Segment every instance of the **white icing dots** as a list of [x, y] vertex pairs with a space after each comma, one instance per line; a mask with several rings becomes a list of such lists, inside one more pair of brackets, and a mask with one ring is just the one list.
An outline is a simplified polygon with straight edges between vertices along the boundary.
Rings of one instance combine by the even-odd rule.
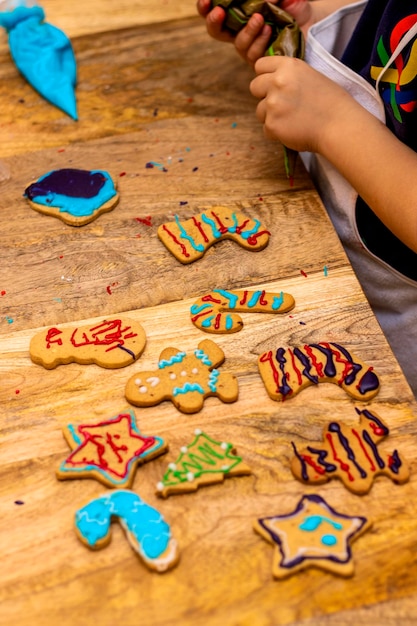
[[175, 380], [176, 378], [176, 374], [173, 372], [169, 374], [169, 378], [172, 380]]
[[141, 385], [142, 382], [140, 378], [136, 378], [138, 379], [134, 379], [136, 380], [134, 381], [136, 385], [139, 385], [137, 386]]
[[228, 470], [230, 466], [228, 465], [223, 465], [222, 467], [221, 465], [221, 469], [222, 471], [226, 471]]
[[158, 482], [156, 486], [156, 488], [159, 492], [163, 491], [164, 487], [164, 486], [163, 482]]
[[182, 370], [180, 375], [184, 377], [188, 376], [187, 372], [184, 370]]
[[187, 475], [187, 481], [192, 482], [194, 479], [194, 474], [192, 472], [188, 472]]
[[224, 442], [222, 442], [220, 447], [224, 450], [227, 450], [229, 446], [228, 447], [228, 443]]
[[196, 376], [199, 372], [198, 368], [194, 367], [192, 370], [193, 375], [194, 373]]
[[195, 429], [194, 433], [197, 437], [198, 436], [202, 434], [202, 430], [200, 429]]
[[182, 446], [184, 447], [180, 447], [182, 448], [180, 449], [183, 454], [187, 454], [188, 450], [189, 449], [185, 446]]
[[141, 386], [138, 388], [138, 392], [143, 394], [146, 393], [147, 393], [148, 389], [146, 386]]
[[174, 463], [169, 463], [168, 467], [171, 471], [175, 471], [177, 468], [176, 464]]

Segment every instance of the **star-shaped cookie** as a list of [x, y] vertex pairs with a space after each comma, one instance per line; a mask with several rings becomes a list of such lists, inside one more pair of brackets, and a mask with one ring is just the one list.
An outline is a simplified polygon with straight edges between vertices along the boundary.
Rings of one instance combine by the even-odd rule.
[[373, 523], [363, 516], [351, 516], [337, 511], [328, 505], [326, 501], [319, 495], [304, 495], [292, 513], [264, 518], [256, 520], [254, 527], [265, 539], [276, 546], [273, 564], [273, 577], [283, 579], [308, 567], [316, 567], [332, 573], [347, 577], [353, 575], [354, 567], [350, 543], [369, 528]]
[[68, 424], [63, 430], [64, 436], [72, 450], [71, 454], [63, 462], [57, 471], [57, 478], [62, 479], [85, 478], [94, 478], [110, 488], [121, 487], [130, 487], [133, 482], [135, 471], [137, 466], [167, 451], [168, 447], [165, 441], [159, 437], [142, 435], [137, 426], [134, 412], [128, 410], [104, 421], [93, 423]]

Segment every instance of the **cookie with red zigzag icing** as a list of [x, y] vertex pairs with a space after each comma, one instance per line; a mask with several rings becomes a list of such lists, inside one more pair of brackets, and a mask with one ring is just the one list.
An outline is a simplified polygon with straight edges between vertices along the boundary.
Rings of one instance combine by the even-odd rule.
[[241, 212], [227, 207], [215, 206], [187, 220], [181, 221], [177, 215], [174, 222], [164, 223], [157, 229], [158, 236], [167, 249], [174, 255], [177, 260], [184, 264], [192, 263], [203, 256], [209, 247], [223, 239], [231, 239], [247, 250], [259, 251], [265, 248], [269, 241], [270, 233], [264, 228], [259, 220], [250, 218]]
[[379, 392], [379, 379], [372, 367], [368, 366], [353, 355], [344, 347], [336, 343], [322, 342], [293, 348], [278, 347], [275, 351], [270, 350], [261, 354], [258, 360], [258, 367], [267, 392], [273, 400], [282, 401], [296, 394], [306, 387], [323, 382], [330, 382], [339, 385], [355, 400], [369, 401]]
[[80, 326], [76, 325], [52, 327], [42, 330], [32, 337], [30, 344], [30, 356], [32, 361], [48, 369], [53, 369], [59, 365], [72, 363], [87, 364], [93, 363], [105, 368], [119, 368], [132, 364], [143, 352], [146, 342], [146, 334], [141, 324], [134, 320], [120, 316], [116, 318], [107, 319]]
[[295, 306], [295, 301], [292, 295], [283, 292], [277, 293], [269, 293], [263, 290], [250, 291], [246, 290], [233, 291], [220, 289], [216, 289], [197, 300], [190, 309], [191, 320], [196, 327], [206, 332], [213, 333], [232, 333], [240, 331], [243, 326], [243, 321], [237, 312], [276, 313], [286, 313]]

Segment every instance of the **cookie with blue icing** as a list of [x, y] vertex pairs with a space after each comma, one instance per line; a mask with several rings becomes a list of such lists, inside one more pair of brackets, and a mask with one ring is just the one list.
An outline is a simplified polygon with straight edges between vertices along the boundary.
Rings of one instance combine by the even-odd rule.
[[70, 168], [53, 170], [45, 174], [26, 188], [24, 194], [32, 208], [41, 213], [57, 217], [71, 226], [82, 226], [94, 220], [100, 215], [113, 209], [119, 201], [119, 195], [116, 186], [109, 173], [103, 170], [86, 170]]
[[220, 372], [217, 368], [226, 359], [223, 351], [216, 343], [206, 338], [198, 344], [198, 348], [191, 353], [187, 353], [174, 347], [165, 348], [161, 353], [157, 369], [152, 371], [140, 371], [127, 381], [125, 392], [126, 398], [131, 404], [141, 407], [155, 406], [165, 400], [171, 400], [177, 409], [185, 413], [195, 413], [202, 409], [205, 398], [211, 396], [217, 396], [222, 402], [229, 403], [236, 401], [238, 397], [238, 383], [236, 377], [227, 372]]
[[214, 206], [187, 220], [180, 220], [179, 216], [175, 216], [175, 221], [161, 224], [157, 232], [159, 238], [166, 247], [174, 256], [179, 261], [184, 264], [189, 264], [201, 258], [212, 245], [224, 239], [229, 239], [237, 243], [246, 250], [255, 251], [261, 251], [266, 247], [269, 241], [270, 232], [266, 229], [258, 219], [249, 217], [244, 213], [233, 208], [221, 206]]
[[119, 489], [102, 495], [90, 501], [84, 506], [77, 510], [75, 516], [75, 528], [78, 538], [89, 548], [95, 550], [101, 549], [111, 542], [111, 524], [115, 519], [120, 523], [132, 548], [149, 568], [160, 573], [164, 572], [171, 568], [178, 562], [179, 556], [178, 545], [172, 535], [170, 527], [158, 510], [145, 503], [140, 496], [129, 490]]

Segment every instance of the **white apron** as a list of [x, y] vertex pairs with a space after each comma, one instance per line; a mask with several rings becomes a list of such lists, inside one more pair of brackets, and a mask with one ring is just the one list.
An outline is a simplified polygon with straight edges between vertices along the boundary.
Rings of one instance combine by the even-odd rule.
[[[355, 217], [355, 207], [358, 194], [328, 161], [319, 155], [303, 152], [302, 158], [314, 181], [363, 289], [416, 397], [417, 393], [417, 283], [394, 269], [366, 249], [358, 233]], [[385, 123], [384, 107], [377, 91], [362, 77], [339, 61], [367, 2], [362, 1], [347, 6], [311, 27], [306, 44], [306, 61], [313, 67], [327, 76], [346, 89], [358, 102], [379, 119]], [[406, 44], [403, 40], [386, 67]], [[403, 37], [408, 40], [417, 34], [410, 31], [410, 36]]]

